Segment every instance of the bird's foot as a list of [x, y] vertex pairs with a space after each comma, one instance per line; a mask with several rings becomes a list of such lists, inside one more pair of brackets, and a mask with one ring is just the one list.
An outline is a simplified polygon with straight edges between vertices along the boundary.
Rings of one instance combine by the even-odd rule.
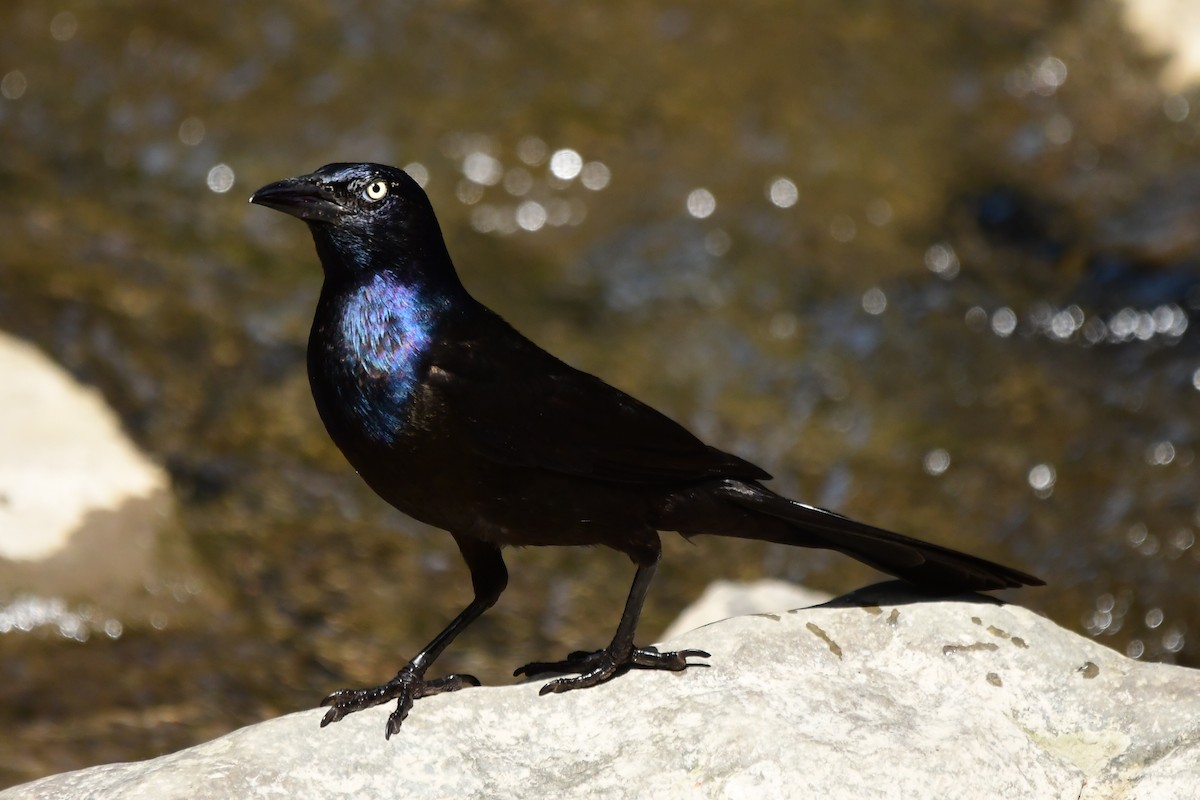
[[616, 655], [608, 648], [594, 652], [579, 651], [573, 652], [564, 660], [556, 662], [532, 662], [514, 670], [514, 676], [530, 676], [546, 673], [580, 673], [574, 677], [559, 678], [544, 685], [538, 694], [558, 693], [595, 686], [630, 668], [659, 669], [681, 671], [690, 666], [686, 660], [690, 657], [709, 658], [710, 654], [701, 650], [688, 650], [659, 652], [655, 647], [634, 647], [622, 656]]
[[424, 669], [418, 670], [409, 663], [393, 679], [379, 686], [355, 689], [344, 689], [333, 692], [321, 701], [321, 706], [330, 706], [321, 723], [321, 727], [340, 720], [348, 714], [388, 702], [393, 699], [397, 700], [397, 707], [388, 718], [385, 737], [398, 733], [404, 720], [408, 715], [416, 699], [445, 692], [456, 691], [468, 685], [479, 686], [480, 682], [474, 676], [466, 674], [452, 674], [428, 681], [423, 677]]

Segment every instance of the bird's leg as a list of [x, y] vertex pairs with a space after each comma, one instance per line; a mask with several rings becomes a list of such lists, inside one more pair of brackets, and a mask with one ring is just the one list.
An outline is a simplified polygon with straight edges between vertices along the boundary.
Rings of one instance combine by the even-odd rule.
[[321, 705], [330, 707], [320, 723], [322, 727], [339, 720], [348, 714], [397, 699], [397, 707], [388, 718], [386, 737], [398, 732], [402, 723], [409, 713], [416, 699], [448, 691], [454, 691], [469, 685], [480, 686], [478, 679], [468, 674], [452, 674], [430, 680], [424, 678], [425, 671], [441, 651], [472, 621], [491, 605], [477, 598], [428, 645], [387, 683], [375, 687], [341, 689], [330, 694], [321, 701]]
[[654, 558], [646, 563], [639, 564], [623, 613], [613, 640], [607, 648], [592, 652], [579, 651], [571, 653], [565, 660], [558, 662], [534, 662], [518, 668], [513, 674], [530, 676], [547, 672], [580, 673], [576, 676], [557, 679], [543, 686], [539, 694], [558, 693], [597, 685], [630, 668], [664, 669], [678, 671], [687, 669], [687, 657], [710, 657], [710, 653], [700, 650], [688, 650], [661, 652], [652, 647], [635, 647], [633, 643], [636, 627], [649, 585], [655, 573], [659, 556], [655, 553]]
[[321, 705], [330, 707], [321, 722], [321, 728], [339, 720], [348, 714], [397, 699], [397, 706], [387, 721], [386, 738], [398, 733], [415, 700], [424, 697], [460, 689], [468, 685], [479, 686], [480, 682], [473, 675], [453, 674], [430, 680], [424, 678], [425, 671], [459, 633], [495, 603], [507, 583], [507, 572], [498, 548], [475, 541], [458, 539], [459, 546], [471, 574], [475, 598], [461, 613], [387, 683], [373, 687], [337, 690], [322, 700]]

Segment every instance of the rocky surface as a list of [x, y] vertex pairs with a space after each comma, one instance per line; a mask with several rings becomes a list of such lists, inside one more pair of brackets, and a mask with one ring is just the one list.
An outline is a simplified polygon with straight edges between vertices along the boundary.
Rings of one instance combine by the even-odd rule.
[[733, 617], [813, 606], [831, 600], [830, 594], [777, 579], [762, 579], [752, 583], [724, 580], [715, 581], [669, 625], [659, 638], [664, 641], [674, 639], [696, 628]]
[[50, 605], [38, 599], [64, 595], [104, 602], [139, 592], [156, 552], [158, 534], [171, 514], [172, 503], [166, 473], [137, 450], [121, 428], [119, 420], [96, 390], [83, 385], [31, 344], [0, 333], [0, 446], [0, 593], [0, 607], [7, 601], [25, 610], [21, 624], [39, 624], [31, 609]]
[[1183, 91], [1200, 81], [1200, 5], [1193, 0], [1122, 0], [1125, 19], [1130, 28], [1142, 41], [1147, 50], [1168, 59], [1162, 75], [1162, 83], [1168, 90]]
[[896, 584], [884, 584], [818, 606], [730, 619], [679, 635], [667, 644], [710, 650], [710, 665], [679, 674], [635, 671], [592, 690], [538, 697], [539, 682], [475, 689], [421, 700], [399, 735], [386, 742], [382, 735], [388, 708], [373, 709], [321, 730], [316, 709], [253, 725], [208, 743], [146, 762], [102, 766], [47, 778], [0, 793], [4, 800], [67, 798], [589, 797], [854, 798], [1200, 798], [1200, 671], [1133, 661], [1018, 607], [975, 596], [931, 602]]

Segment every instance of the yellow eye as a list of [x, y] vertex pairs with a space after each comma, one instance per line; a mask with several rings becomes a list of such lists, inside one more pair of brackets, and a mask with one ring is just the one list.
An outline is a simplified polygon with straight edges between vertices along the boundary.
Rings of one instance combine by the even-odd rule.
[[388, 189], [386, 182], [377, 180], [372, 182], [366, 186], [363, 194], [366, 199], [373, 202], [377, 202], [387, 195]]

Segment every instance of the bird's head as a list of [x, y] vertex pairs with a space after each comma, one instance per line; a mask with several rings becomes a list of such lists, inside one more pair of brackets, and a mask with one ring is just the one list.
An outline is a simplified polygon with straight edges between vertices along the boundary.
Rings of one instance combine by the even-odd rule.
[[325, 166], [310, 174], [275, 182], [261, 188], [251, 196], [250, 202], [278, 210], [304, 220], [311, 230], [327, 278], [344, 277], [386, 270], [420, 274], [427, 279], [440, 277], [456, 280], [433, 208], [424, 191], [407, 173], [395, 167], [370, 163], [333, 163]]

